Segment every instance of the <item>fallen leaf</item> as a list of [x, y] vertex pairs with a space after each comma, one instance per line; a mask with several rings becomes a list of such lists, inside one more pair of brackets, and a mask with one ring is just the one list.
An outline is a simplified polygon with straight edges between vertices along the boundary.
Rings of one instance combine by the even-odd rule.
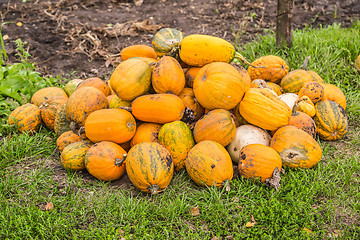
[[17, 22], [16, 25], [20, 27], [24, 24], [21, 22]]
[[249, 228], [249, 227], [253, 227], [255, 224], [255, 222], [247, 222], [245, 226]]
[[192, 208], [191, 208], [190, 212], [191, 210], [191, 215], [194, 216], [196, 216], [200, 214], [200, 210], [199, 210], [198, 206]]
[[55, 205], [51, 202], [48, 202], [45, 206], [45, 211], [47, 211], [51, 210], [54, 206]]
[[301, 229], [307, 233], [307, 234], [311, 234], [313, 232], [311, 230], [307, 228], [306, 228]]

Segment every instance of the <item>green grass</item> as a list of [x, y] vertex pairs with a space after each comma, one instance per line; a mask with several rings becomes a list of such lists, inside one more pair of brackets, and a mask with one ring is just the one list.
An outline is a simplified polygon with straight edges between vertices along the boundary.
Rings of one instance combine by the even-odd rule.
[[[293, 49], [276, 50], [274, 36], [263, 36], [261, 40], [244, 45], [240, 50], [249, 61], [264, 55], [272, 54], [284, 57], [292, 69], [300, 68], [305, 57], [311, 55], [311, 59], [308, 68], [317, 71], [326, 82], [338, 85], [347, 96], [350, 125], [348, 134], [341, 140], [334, 142], [319, 141], [323, 151], [323, 159], [312, 169], [286, 169], [286, 173], [282, 174], [281, 187], [278, 192], [259, 183], [239, 178], [232, 180], [230, 191], [214, 188], [202, 188], [195, 185], [184, 171], [176, 173], [170, 185], [163, 193], [152, 196], [138, 191], [133, 186], [123, 185], [124, 177], [112, 183], [97, 181], [86, 172], [67, 173], [61, 166], [58, 152], [54, 151], [56, 147], [54, 134], [43, 128], [38, 134], [32, 136], [13, 133], [2, 138], [0, 149], [0, 239], [122, 239], [197, 239], [237, 239], [360, 239], [360, 143], [359, 128], [360, 76], [352, 65], [356, 57], [360, 52], [360, 23], [349, 29], [342, 29], [339, 25], [318, 29], [310, 29], [294, 32]], [[199, 207], [200, 215], [191, 216], [192, 207]], [[44, 208], [50, 201], [55, 206], [47, 212]], [[253, 227], [245, 227], [246, 223], [251, 222], [252, 216], [256, 222]]]

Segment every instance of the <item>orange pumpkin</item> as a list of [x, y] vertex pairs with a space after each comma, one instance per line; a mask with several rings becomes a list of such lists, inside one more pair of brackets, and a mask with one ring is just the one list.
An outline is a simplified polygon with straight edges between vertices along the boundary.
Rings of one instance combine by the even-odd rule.
[[66, 107], [66, 103], [60, 107], [55, 115], [54, 126], [54, 131], [57, 137], [58, 137], [63, 133], [71, 130], [70, 126], [70, 122], [66, 119], [66, 113], [65, 111]]
[[275, 169], [281, 170], [282, 165], [282, 161], [279, 154], [272, 148], [268, 146], [261, 144], [251, 144], [246, 146], [241, 150], [239, 159], [238, 168], [240, 175], [246, 178], [259, 178], [264, 183], [266, 179], [271, 178]]
[[186, 109], [188, 109], [187, 113], [186, 110], [183, 117], [183, 121], [187, 123], [191, 123], [198, 120], [202, 116], [203, 116], [205, 111], [204, 107], [200, 105], [200, 104], [195, 97], [195, 95], [192, 88], [184, 88], [182, 92], [181, 92], [179, 96], [182, 100]]
[[193, 83], [195, 78], [197, 74], [201, 68], [199, 67], [192, 67], [186, 72], [185, 76], [186, 86], [190, 88], [193, 88]]
[[57, 112], [68, 100], [68, 98], [66, 97], [52, 97], [48, 99], [46, 98], [45, 102], [39, 107], [41, 110], [41, 116], [42, 120], [45, 124], [48, 129], [52, 130], [54, 129], [55, 117]]
[[68, 96], [65, 91], [61, 88], [57, 87], [46, 87], [48, 88], [43, 88], [39, 90], [34, 93], [31, 99], [31, 103], [39, 107], [41, 105], [46, 101], [44, 100], [54, 97], [65, 97], [67, 98]]
[[299, 91], [298, 96], [300, 97], [304, 96], [304, 95], [309, 97], [311, 101], [315, 104], [316, 103], [322, 99], [324, 94], [324, 88], [320, 83], [314, 82], [308, 82], [303, 85], [303, 86]]
[[268, 55], [259, 58], [253, 61], [249, 67], [248, 72], [252, 80], [257, 79], [262, 79], [268, 81], [277, 83], [278, 82], [289, 72], [289, 68], [285, 61], [281, 58], [277, 56], [272, 55]]
[[137, 127], [136, 132], [134, 136], [131, 140], [131, 144], [130, 142], [131, 147], [142, 142], [158, 142], [158, 134], [160, 130], [162, 125], [161, 124], [153, 123], [144, 123]]
[[85, 159], [84, 163], [87, 170], [91, 175], [100, 180], [105, 181], [113, 181], [119, 179], [125, 172], [125, 160], [127, 155], [125, 150], [122, 147], [115, 143], [106, 141], [102, 141], [91, 146], [88, 150], [85, 155]]
[[295, 111], [293, 111], [293, 112], [290, 118], [289, 117], [289, 121], [288, 125], [291, 125], [303, 130], [313, 137], [314, 139], [316, 136], [316, 131], [317, 133], [316, 125], [313, 119], [307, 114], [303, 112]]
[[41, 115], [40, 113], [41, 111], [36, 105], [29, 103], [23, 105], [18, 107], [10, 113], [8, 120], [9, 125], [16, 125], [17, 129], [21, 132], [27, 132], [32, 133], [38, 131], [42, 122], [41, 119]]
[[280, 85], [284, 92], [285, 93], [293, 93], [298, 94], [299, 90], [302, 88], [305, 83], [314, 81], [314, 79], [312, 75], [306, 71], [302, 69], [298, 69], [288, 72], [282, 79]]
[[322, 85], [324, 89], [324, 94], [321, 100], [328, 100], [333, 101], [337, 103], [346, 110], [346, 98], [344, 94], [340, 88], [335, 85], [331, 84], [322, 84]]
[[356, 64], [354, 64], [356, 69], [360, 72], [360, 55], [356, 58], [355, 63]]
[[97, 77], [91, 77], [93, 78], [88, 78], [83, 81], [77, 86], [76, 90], [81, 88], [84, 87], [93, 87], [98, 89], [106, 96], [110, 95], [111, 94], [111, 90], [107, 84], [104, 81]]
[[315, 114], [315, 108], [313, 103], [308, 96], [305, 95], [296, 100], [293, 109], [294, 111], [298, 111], [303, 112], [307, 114], [311, 117], [313, 117]]
[[102, 109], [93, 112], [89, 115], [85, 122], [85, 131], [86, 135], [92, 142], [96, 143], [102, 141], [111, 141], [117, 143], [124, 143], [130, 140], [134, 135], [136, 131], [136, 123], [134, 118], [131, 113], [125, 110], [121, 109]]
[[86, 169], [85, 168], [85, 155], [88, 150], [93, 144], [93, 143], [87, 140], [84, 140], [72, 143], [65, 147], [61, 153], [61, 157], [60, 157], [62, 165], [66, 170], [76, 170], [74, 171]]
[[311, 70], [307, 71], [307, 72], [312, 75], [313, 79], [313, 81], [318, 83], [322, 84], [324, 83], [323, 79], [314, 71]]
[[56, 143], [58, 148], [61, 153], [65, 147], [72, 143], [77, 142], [82, 140], [79, 136], [72, 131], [68, 131], [63, 133], [62, 133], [57, 139]]
[[121, 50], [120, 55], [121, 59], [124, 61], [130, 58], [135, 57], [143, 57], [155, 59], [157, 58], [157, 55], [154, 49], [154, 48], [151, 47], [146, 45], [140, 45], [133, 45], [126, 47]]

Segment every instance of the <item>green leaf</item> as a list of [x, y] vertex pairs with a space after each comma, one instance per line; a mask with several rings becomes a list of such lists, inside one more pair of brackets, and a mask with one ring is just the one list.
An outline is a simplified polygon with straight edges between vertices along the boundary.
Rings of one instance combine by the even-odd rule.
[[10, 87], [0, 86], [0, 94], [3, 95], [10, 97], [16, 100], [20, 103], [22, 103], [22, 99], [19, 93], [12, 91], [14, 90]]

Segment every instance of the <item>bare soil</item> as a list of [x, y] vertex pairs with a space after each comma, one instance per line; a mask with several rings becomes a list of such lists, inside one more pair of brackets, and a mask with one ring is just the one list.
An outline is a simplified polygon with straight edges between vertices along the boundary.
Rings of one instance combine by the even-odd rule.
[[[14, 40], [19, 38], [29, 43], [29, 51], [32, 56], [31, 61], [36, 62], [40, 72], [45, 75], [84, 77], [97, 76], [106, 79], [120, 62], [119, 54], [122, 48], [135, 44], [145, 44], [150, 46], [154, 33], [164, 26], [179, 29], [186, 35], [195, 33], [212, 35], [223, 38], [233, 43], [237, 38], [241, 44], [249, 41], [259, 34], [275, 30], [277, 0], [130, 0], [62, 0], [56, 1], [34, 0], [28, 0], [24, 2], [19, 0], [0, 0], [1, 18], [3, 22], [9, 22], [3, 26], [2, 36], [6, 36], [5, 44], [10, 63], [16, 61], [16, 55]], [[351, 25], [354, 20], [360, 18], [360, 0], [295, 0], [294, 13], [294, 28], [302, 28], [306, 26], [317, 27], [321, 25], [329, 25], [337, 22], [346, 27]]]

